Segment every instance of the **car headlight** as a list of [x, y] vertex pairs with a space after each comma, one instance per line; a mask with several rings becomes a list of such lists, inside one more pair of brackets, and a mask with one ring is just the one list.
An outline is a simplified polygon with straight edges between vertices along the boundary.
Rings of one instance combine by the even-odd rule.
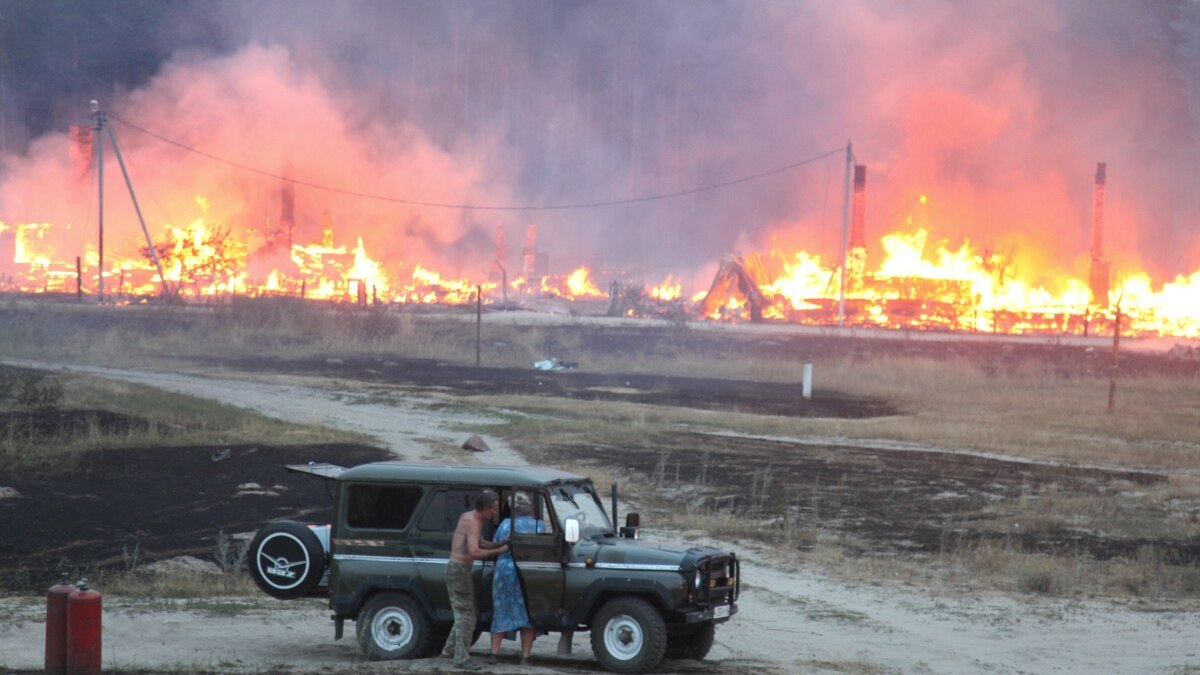
[[702, 576], [700, 570], [696, 569], [694, 572], [693, 583], [694, 588], [698, 591], [701, 587]]

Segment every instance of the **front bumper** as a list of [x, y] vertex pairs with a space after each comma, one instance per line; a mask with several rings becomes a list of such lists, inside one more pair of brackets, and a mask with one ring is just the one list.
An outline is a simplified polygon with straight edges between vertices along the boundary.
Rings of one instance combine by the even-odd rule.
[[[699, 608], [683, 612], [683, 623], [688, 625], [692, 624], [709, 622], [720, 623], [727, 621], [739, 612], [736, 602], [725, 605], [721, 605], [710, 607]], [[713, 618], [717, 611], [718, 607], [728, 607], [730, 612], [726, 615], [718, 618]]]

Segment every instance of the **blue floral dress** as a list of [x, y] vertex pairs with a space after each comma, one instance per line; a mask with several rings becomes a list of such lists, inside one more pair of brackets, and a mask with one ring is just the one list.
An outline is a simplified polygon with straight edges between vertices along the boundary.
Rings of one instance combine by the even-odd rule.
[[[491, 633], [505, 633], [531, 626], [515, 564], [511, 552], [506, 552], [498, 557], [494, 574], [492, 594], [493, 607]], [[522, 534], [545, 533], [545, 523], [530, 516], [516, 516], [516, 532]], [[512, 520], [506, 519], [500, 523], [493, 537], [494, 542], [508, 541], [512, 533]]]

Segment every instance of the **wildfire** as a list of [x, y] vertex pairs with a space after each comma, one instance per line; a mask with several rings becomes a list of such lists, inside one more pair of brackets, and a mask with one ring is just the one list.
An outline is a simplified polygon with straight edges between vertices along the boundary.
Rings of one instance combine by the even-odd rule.
[[370, 288], [372, 294], [381, 294], [386, 297], [388, 285], [385, 273], [381, 264], [368, 257], [365, 251], [362, 237], [358, 237], [357, 244], [354, 254], [354, 262], [346, 274], [355, 290], [361, 287]]
[[580, 267], [569, 274], [566, 280], [566, 285], [569, 292], [567, 296], [571, 299], [588, 298], [603, 298], [607, 296], [597, 288], [591, 278], [591, 272], [589, 268], [585, 267]]
[[668, 277], [660, 284], [650, 288], [650, 296], [656, 300], [665, 301], [672, 301], [680, 299], [683, 294], [683, 287], [681, 282], [669, 274]]
[[[1176, 277], [1156, 291], [1149, 276], [1141, 271], [1115, 275], [1107, 298], [1094, 299], [1088, 282], [1064, 275], [1047, 288], [1022, 276], [1014, 254], [977, 249], [969, 240], [960, 243], [932, 242], [928, 229], [910, 227], [881, 237], [884, 257], [873, 270], [853, 265], [844, 281], [839, 266], [807, 252], [772, 251], [765, 261], [756, 254], [727, 257], [709, 289], [685, 297], [683, 282], [671, 275], [656, 285], [614, 283], [613, 305], [621, 315], [652, 316], [685, 310], [712, 320], [754, 319], [830, 325], [841, 319], [846, 325], [1011, 333], [1044, 332], [1083, 334], [1108, 332], [1119, 310], [1124, 330], [1131, 334], [1200, 337], [1200, 271]], [[230, 228], [209, 221], [207, 200], [196, 198], [202, 214], [186, 226], [162, 225], [154, 245], [169, 288], [183, 297], [202, 298], [231, 294], [290, 295], [312, 299], [367, 303], [474, 303], [482, 290], [483, 302], [496, 302], [498, 289], [522, 298], [611, 299], [599, 287], [589, 267], [581, 266], [564, 276], [513, 279], [505, 290], [496, 281], [447, 278], [433, 268], [414, 262], [372, 259], [364, 237], [357, 237], [353, 248], [335, 244], [332, 226], [328, 222], [319, 243], [262, 246], [254, 251]], [[56, 233], [71, 228], [44, 223], [0, 224], [0, 287], [28, 292], [71, 292], [96, 288], [98, 260], [97, 249], [85, 244], [78, 265], [55, 250]], [[157, 295], [162, 282], [145, 246], [135, 254], [105, 259], [104, 282], [109, 295], [131, 297]], [[845, 303], [838, 303], [844, 284]]]
[[[1093, 302], [1088, 285], [1079, 278], [1063, 278], [1056, 292], [1014, 276], [1013, 261], [1001, 254], [978, 252], [968, 241], [953, 249], [942, 242], [930, 251], [928, 231], [918, 230], [888, 234], [881, 239], [886, 256], [875, 271], [847, 281], [845, 321], [850, 325], [891, 327], [938, 328], [973, 331], [1017, 333], [1044, 331], [1083, 333], [1110, 323], [1119, 308], [1131, 333], [1200, 337], [1200, 272], [1178, 277], [1155, 293], [1148, 275], [1139, 272], [1118, 278], [1104, 303]], [[836, 265], [824, 265], [819, 257], [803, 252], [788, 255], [773, 250], [772, 256], [782, 271], [775, 277], [757, 284], [764, 297], [758, 310], [764, 318], [828, 324], [835, 316], [842, 278]], [[744, 288], [756, 267], [747, 264], [737, 284], [714, 285], [704, 303], [703, 315], [716, 319], [738, 316], [755, 304], [744, 293], [731, 290]]]
[[[412, 276], [412, 284], [406, 288], [402, 296], [403, 301], [414, 303], [433, 303], [462, 304], [476, 301], [476, 285], [465, 279], [451, 280], [443, 279], [439, 273], [416, 264]], [[489, 293], [496, 288], [496, 284], [490, 282], [478, 285], [483, 293]]]

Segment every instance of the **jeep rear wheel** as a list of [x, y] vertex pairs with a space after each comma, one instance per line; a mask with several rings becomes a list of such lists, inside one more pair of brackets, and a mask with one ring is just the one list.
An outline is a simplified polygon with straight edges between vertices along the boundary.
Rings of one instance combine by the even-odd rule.
[[597, 660], [608, 670], [622, 674], [643, 673], [657, 667], [664, 655], [667, 639], [665, 623], [657, 609], [647, 601], [637, 597], [621, 597], [608, 601], [595, 615], [591, 628], [592, 649]]
[[665, 658], [670, 659], [686, 659], [703, 660], [710, 650], [714, 642], [715, 636], [715, 623], [706, 623], [697, 626], [693, 626], [668, 635]]
[[384, 593], [373, 596], [360, 613], [356, 629], [361, 653], [370, 661], [419, 658], [428, 654], [433, 636], [432, 627], [419, 606], [408, 596], [397, 593]]
[[325, 552], [316, 534], [306, 525], [292, 521], [277, 521], [267, 525], [258, 531], [250, 546], [251, 559], [249, 565], [251, 576], [258, 587], [267, 594], [278, 599], [293, 599], [305, 596], [319, 584], [326, 567]]

